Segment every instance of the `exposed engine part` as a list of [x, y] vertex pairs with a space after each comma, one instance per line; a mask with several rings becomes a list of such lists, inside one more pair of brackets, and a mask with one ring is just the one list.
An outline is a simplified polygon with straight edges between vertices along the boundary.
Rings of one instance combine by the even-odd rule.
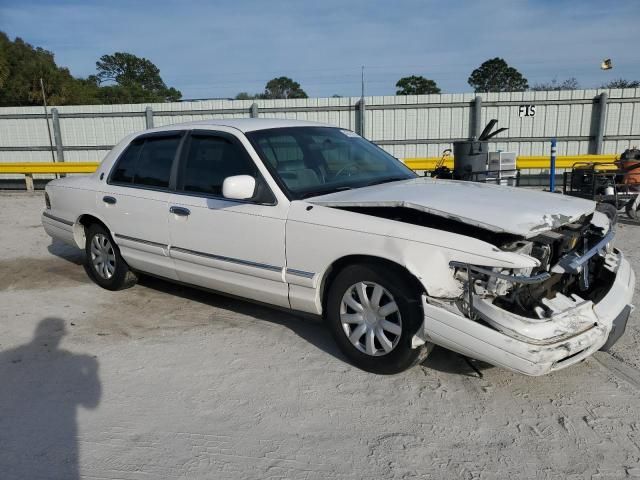
[[530, 240], [517, 240], [500, 245], [503, 250], [530, 255], [540, 261], [540, 267], [514, 270], [505, 269], [472, 267], [452, 262], [452, 266], [457, 267], [456, 276], [465, 286], [465, 294], [458, 307], [470, 318], [474, 317], [473, 297], [477, 296], [484, 299], [491, 299], [496, 306], [513, 313], [530, 318], [549, 318], [556, 311], [550, 302], [559, 295], [571, 297], [576, 295], [593, 297], [599, 295], [599, 290], [607, 290], [610, 285], [605, 277], [610, 276], [610, 272], [603, 268], [605, 255], [609, 246], [609, 240], [613, 235], [613, 230], [603, 236], [602, 229], [585, 222], [566, 225], [554, 231], [546, 232]]

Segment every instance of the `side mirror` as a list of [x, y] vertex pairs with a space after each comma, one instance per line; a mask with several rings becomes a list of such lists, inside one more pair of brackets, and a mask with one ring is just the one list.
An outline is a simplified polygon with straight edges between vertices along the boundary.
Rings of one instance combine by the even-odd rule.
[[256, 181], [251, 175], [236, 175], [224, 179], [222, 187], [222, 193], [225, 198], [240, 200], [246, 200], [251, 198], [255, 195]]

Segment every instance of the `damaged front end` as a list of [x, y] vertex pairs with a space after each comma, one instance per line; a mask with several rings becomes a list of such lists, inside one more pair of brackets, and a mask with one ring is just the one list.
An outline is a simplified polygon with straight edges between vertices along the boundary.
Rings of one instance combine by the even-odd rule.
[[[518, 351], [526, 351], [526, 355], [519, 355], [532, 363], [531, 368], [515, 368], [517, 370], [536, 375], [567, 366], [584, 358], [598, 349], [608, 349], [623, 333], [631, 307], [629, 303], [633, 294], [634, 276], [629, 265], [620, 252], [612, 248], [614, 229], [608, 225], [597, 225], [590, 214], [580, 220], [526, 239], [520, 239], [499, 245], [502, 251], [515, 252], [535, 258], [539, 266], [522, 269], [493, 268], [454, 261], [450, 262], [455, 279], [462, 283], [464, 295], [451, 301], [467, 319], [505, 336], [506, 344]], [[443, 303], [441, 299], [430, 303]]]

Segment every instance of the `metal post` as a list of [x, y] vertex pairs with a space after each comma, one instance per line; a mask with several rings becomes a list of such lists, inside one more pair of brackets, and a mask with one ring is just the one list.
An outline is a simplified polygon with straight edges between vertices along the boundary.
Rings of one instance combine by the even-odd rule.
[[357, 111], [355, 130], [359, 135], [364, 137], [365, 132], [364, 129], [364, 124], [365, 106], [364, 99], [362, 98], [356, 103], [355, 107]]
[[250, 118], [258, 118], [259, 116], [259, 111], [257, 103], [253, 103], [250, 108]]
[[28, 192], [32, 192], [34, 191], [34, 187], [33, 176], [32, 174], [25, 174], [25, 181], [26, 189]]
[[606, 127], [606, 120], [608, 97], [607, 93], [603, 92], [599, 95], [599, 112], [597, 128], [595, 135], [595, 154], [599, 155], [603, 153], [603, 139]]
[[361, 75], [361, 98], [359, 104], [359, 118], [360, 116], [359, 129], [361, 131], [357, 132], [363, 137], [365, 136], [365, 115], [366, 111], [365, 104], [365, 87], [364, 66], [362, 66]]
[[56, 146], [57, 160], [59, 162], [64, 162], [64, 152], [63, 148], [61, 132], [59, 118], [59, 113], [57, 109], [53, 107], [52, 112], [52, 119], [54, 135], [55, 142]]
[[153, 113], [152, 107], [151, 106], [147, 106], [145, 110], [146, 128], [147, 129], [149, 129], [154, 128]]
[[550, 192], [555, 193], [555, 187], [556, 165], [556, 151], [557, 139], [552, 137], [551, 142], [551, 146], [550, 169]]
[[477, 140], [480, 136], [482, 128], [481, 123], [482, 101], [482, 97], [476, 96], [473, 102], [473, 105], [471, 111], [472, 118], [471, 122], [472, 126], [472, 130], [470, 136], [472, 139]]
[[[44, 112], [46, 121], [49, 141], [50, 144], [52, 161], [55, 163], [55, 160], [53, 144], [50, 126], [49, 124], [49, 120], [47, 107], [46, 98], [44, 86], [42, 78], [40, 78], [41, 92], [42, 92]], [[57, 179], [57, 174], [56, 177]]]

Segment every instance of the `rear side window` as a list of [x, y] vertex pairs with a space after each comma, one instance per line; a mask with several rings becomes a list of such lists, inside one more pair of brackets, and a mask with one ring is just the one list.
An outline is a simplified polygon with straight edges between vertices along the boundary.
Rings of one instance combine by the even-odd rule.
[[132, 183], [135, 172], [135, 168], [138, 157], [142, 148], [143, 142], [134, 142], [136, 143], [131, 143], [127, 149], [118, 160], [112, 175], [110, 181], [116, 183]]
[[136, 185], [148, 186], [164, 188], [168, 188], [171, 171], [171, 167], [180, 141], [180, 137], [174, 137], [164, 138], [151, 138], [146, 140], [138, 159], [133, 182]]
[[256, 166], [243, 148], [225, 138], [212, 136], [198, 136], [194, 135], [191, 139], [190, 147], [183, 172], [182, 190], [188, 192], [195, 192], [208, 194], [216, 196], [222, 196], [222, 185], [225, 178], [236, 175], [252, 175], [255, 179], [258, 175]]
[[153, 137], [132, 143], [118, 161], [110, 181], [114, 183], [127, 183], [147, 187], [168, 188], [173, 161], [180, 142], [181, 137]]

